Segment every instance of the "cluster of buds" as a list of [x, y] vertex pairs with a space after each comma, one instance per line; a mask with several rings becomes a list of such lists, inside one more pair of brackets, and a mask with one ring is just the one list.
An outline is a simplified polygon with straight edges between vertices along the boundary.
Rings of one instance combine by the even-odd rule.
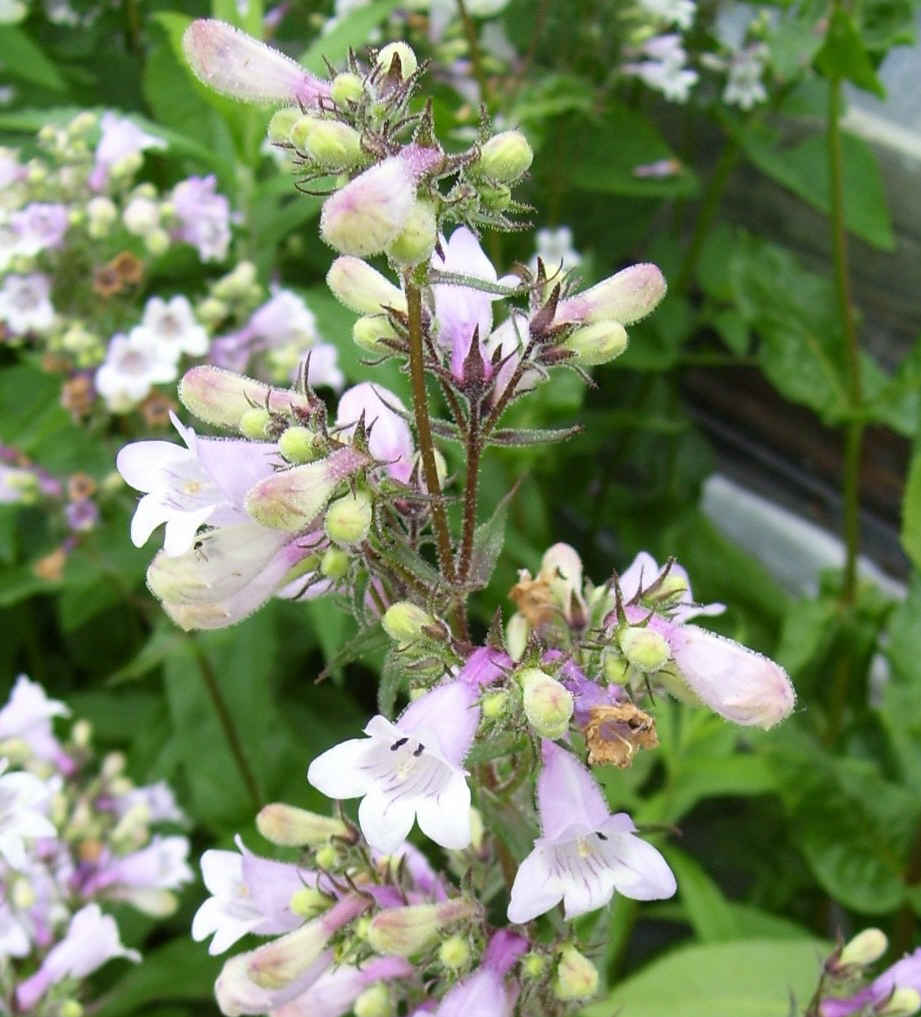
[[821, 980], [810, 1011], [821, 1017], [909, 1017], [921, 1011], [921, 949], [905, 956], [869, 982], [870, 970], [888, 950], [887, 936], [879, 929], [867, 928], [845, 943], [839, 943], [824, 964]]
[[165, 917], [177, 908], [175, 891], [194, 877], [186, 862], [189, 842], [182, 834], [154, 832], [167, 823], [175, 828], [185, 821], [166, 783], [136, 787], [124, 772], [125, 760], [118, 752], [95, 758], [90, 727], [85, 721], [74, 721], [65, 742], [55, 736], [52, 719], [70, 713], [64, 704], [47, 698], [41, 686], [20, 675], [0, 716], [0, 802], [0, 883], [4, 889], [0, 907], [0, 1003], [6, 1013], [30, 1013], [40, 1017], [80, 1017], [85, 978], [116, 956], [139, 962], [140, 954], [122, 945], [115, 919], [100, 907], [108, 902], [122, 901], [153, 917]]

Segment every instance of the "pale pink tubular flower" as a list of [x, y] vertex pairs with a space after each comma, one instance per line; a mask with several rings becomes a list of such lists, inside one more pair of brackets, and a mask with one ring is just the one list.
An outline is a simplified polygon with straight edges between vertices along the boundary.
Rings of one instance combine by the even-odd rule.
[[7, 702], [0, 711], [0, 752], [4, 741], [15, 740], [24, 742], [35, 757], [53, 763], [61, 772], [72, 773], [75, 765], [64, 751], [52, 732], [52, 718], [56, 716], [67, 716], [70, 712], [69, 708], [61, 702], [49, 699], [41, 685], [32, 681], [25, 675], [19, 675]]
[[170, 418], [187, 447], [164, 441], [145, 441], [130, 443], [119, 451], [115, 464], [127, 484], [145, 493], [139, 502], [131, 522], [131, 539], [136, 547], [142, 546], [158, 526], [165, 523], [164, 551], [171, 557], [182, 555], [192, 548], [201, 525], [224, 526], [249, 522], [249, 517], [242, 507], [246, 492], [259, 481], [272, 474], [281, 460], [273, 443], [261, 443], [244, 440], [199, 437], [191, 427], [185, 427], [173, 413]]
[[171, 200], [178, 225], [175, 232], [178, 239], [195, 247], [202, 261], [221, 261], [226, 257], [231, 238], [231, 213], [228, 199], [216, 191], [216, 178], [213, 174], [206, 177], [191, 177], [177, 184], [172, 193]]
[[650, 314], [664, 297], [667, 289], [665, 278], [657, 266], [647, 263], [630, 266], [590, 288], [560, 302], [554, 318], [556, 324], [567, 322], [578, 323], [612, 320], [624, 325], [635, 323]]
[[398, 409], [407, 412], [397, 396], [384, 387], [371, 382], [363, 382], [346, 390], [340, 397], [337, 409], [337, 427], [342, 429], [342, 437], [351, 435], [360, 418], [364, 416], [365, 427], [369, 432], [369, 449], [377, 461], [387, 464], [389, 475], [406, 484], [411, 473], [414, 453], [413, 439], [406, 418], [394, 410]]
[[517, 983], [506, 981], [505, 975], [528, 948], [528, 940], [507, 930], [500, 930], [493, 935], [487, 947], [482, 964], [477, 970], [456, 985], [446, 994], [435, 1012], [435, 1017], [511, 1017], [518, 994]]
[[292, 911], [290, 906], [293, 895], [305, 887], [317, 888], [319, 876], [315, 873], [285, 862], [266, 859], [247, 850], [238, 834], [235, 839], [240, 853], [213, 849], [202, 854], [201, 865], [205, 885], [211, 894], [197, 910], [192, 922], [192, 936], [197, 942], [213, 936], [209, 948], [209, 954], [216, 955], [225, 951], [246, 934], [271, 935], [292, 931], [303, 924], [303, 918]]
[[36, 838], [55, 838], [58, 832], [46, 814], [51, 794], [51, 787], [34, 775], [25, 771], [5, 772], [8, 764], [5, 758], [0, 763], [0, 855], [11, 868], [21, 870], [27, 868], [29, 861], [24, 842]]
[[33, 202], [11, 216], [11, 224], [16, 236], [16, 253], [32, 257], [42, 251], [59, 247], [69, 227], [70, 208], [63, 204], [41, 203]]
[[143, 911], [158, 913], [162, 910], [168, 913], [172, 910], [172, 899], [164, 906], [161, 895], [156, 892], [173, 890], [193, 880], [194, 876], [186, 861], [190, 844], [185, 836], [155, 836], [149, 844], [137, 851], [121, 856], [114, 856], [106, 852], [90, 872], [77, 874], [78, 889], [85, 898], [101, 894], [112, 899], [127, 900]]
[[625, 812], [611, 815], [597, 782], [571, 752], [546, 739], [542, 741], [542, 768], [538, 781], [537, 794], [542, 833], [531, 852], [521, 864], [512, 887], [508, 913], [510, 922], [524, 923], [544, 913], [563, 900], [566, 920], [604, 906], [616, 891], [637, 901], [672, 897], [676, 889], [675, 878], [660, 852], [636, 835], [634, 823]]
[[820, 1003], [819, 1010], [820, 1017], [850, 1017], [851, 1014], [868, 1012], [865, 1008], [872, 1006], [871, 1013], [876, 1013], [878, 1007], [885, 1003], [896, 990], [912, 989], [921, 994], [921, 947], [911, 954], [907, 954], [881, 974], [868, 986], [847, 998], [827, 998]]
[[246, 102], [266, 105], [280, 103], [316, 107], [321, 99], [329, 96], [329, 84], [315, 77], [290, 58], [225, 22], [213, 19], [197, 19], [187, 28], [183, 38], [183, 49], [190, 66], [202, 82], [224, 95]]
[[112, 958], [121, 957], [137, 962], [142, 958], [137, 951], [125, 948], [120, 942], [117, 924], [113, 918], [102, 913], [98, 904], [93, 903], [84, 907], [73, 916], [65, 936], [46, 955], [38, 971], [19, 985], [16, 991], [16, 1001], [21, 1012], [30, 1012], [50, 987], [66, 978], [84, 978]]
[[339, 1017], [350, 1012], [354, 1002], [363, 991], [374, 984], [412, 975], [415, 968], [402, 957], [373, 957], [358, 967], [347, 965], [333, 967], [326, 971], [307, 991], [288, 1002], [271, 1010], [271, 1017]]
[[161, 138], [148, 134], [131, 120], [108, 110], [100, 119], [101, 137], [96, 149], [94, 166], [89, 177], [90, 187], [96, 191], [101, 191], [105, 188], [112, 168], [125, 158], [138, 154], [146, 149], [167, 147], [166, 141]]
[[650, 587], [662, 571], [651, 556], [642, 552], [621, 577], [621, 591], [628, 620], [634, 624], [642, 623], [662, 635], [668, 644], [679, 677], [699, 700], [725, 719], [741, 725], [770, 728], [788, 716], [795, 704], [795, 693], [786, 671], [768, 658], [732, 640], [686, 622], [697, 615], [719, 614], [725, 609], [723, 604], [699, 605], [694, 603], [686, 572], [674, 563], [667, 574], [685, 586], [673, 607], [655, 608], [652, 614], [645, 603], [629, 604], [642, 590]]

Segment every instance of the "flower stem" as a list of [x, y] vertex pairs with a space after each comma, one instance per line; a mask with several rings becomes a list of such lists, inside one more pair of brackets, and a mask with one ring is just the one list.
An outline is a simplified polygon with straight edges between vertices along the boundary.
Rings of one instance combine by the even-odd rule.
[[463, 584], [469, 577], [472, 559], [477, 514], [478, 477], [482, 444], [480, 434], [480, 401], [471, 401], [466, 440], [466, 480], [462, 537], [458, 578]]
[[488, 85], [483, 68], [482, 59], [476, 32], [476, 27], [466, 7], [465, 0], [456, 0], [459, 15], [461, 20], [468, 45], [474, 78], [477, 82], [480, 102], [484, 103], [488, 101]]
[[452, 584], [456, 577], [451, 540], [437, 473], [424, 373], [421, 306], [421, 290], [412, 281], [408, 272], [405, 277], [405, 285], [408, 313], [409, 357], [414, 416], [426, 486], [431, 499], [432, 520], [436, 538], [439, 562], [443, 575]]
[[247, 761], [240, 736], [220, 688], [211, 662], [199, 645], [193, 641], [192, 645], [202, 680], [211, 699], [219, 722], [241, 777], [256, 810], [260, 809], [263, 803], [258, 783]]
[[850, 419], [846, 427], [843, 494], [844, 500], [844, 533], [846, 556], [841, 594], [842, 605], [853, 605], [856, 595], [856, 564], [859, 551], [859, 492], [861, 451], [864, 426], [860, 416], [862, 401], [862, 387], [859, 344], [852, 306], [848, 265], [847, 240], [844, 211], [843, 166], [840, 126], [841, 98], [841, 77], [835, 76], [829, 79], [829, 97], [827, 117], [827, 140], [831, 209], [830, 219], [836, 296], [841, 329], [845, 344], [847, 382], [850, 401]]

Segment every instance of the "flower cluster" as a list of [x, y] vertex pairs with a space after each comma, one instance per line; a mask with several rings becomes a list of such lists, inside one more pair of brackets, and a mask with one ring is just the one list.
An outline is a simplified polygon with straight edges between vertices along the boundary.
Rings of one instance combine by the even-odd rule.
[[113, 752], [97, 762], [92, 751], [90, 726], [83, 720], [72, 724], [68, 740], [60, 742], [53, 732], [53, 719], [70, 713], [64, 704], [47, 698], [41, 686], [20, 675], [0, 713], [0, 884], [0, 997], [5, 1012], [28, 1013], [41, 1017], [80, 1012], [81, 982], [107, 961], [118, 956], [139, 962], [139, 953], [122, 945], [116, 920], [102, 909], [106, 902], [122, 901], [155, 918], [171, 914], [177, 903], [174, 891], [193, 878], [187, 863], [188, 841], [182, 834], [151, 832], [166, 823], [174, 827], [185, 820], [165, 782], [138, 788], [124, 774], [124, 758]]

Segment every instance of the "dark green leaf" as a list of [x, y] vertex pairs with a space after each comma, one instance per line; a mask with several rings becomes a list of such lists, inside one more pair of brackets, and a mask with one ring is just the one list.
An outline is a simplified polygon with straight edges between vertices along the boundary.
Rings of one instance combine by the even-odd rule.
[[489, 520], [476, 527], [471, 558], [470, 579], [476, 586], [481, 588], [487, 585], [495, 567], [504, 544], [505, 528], [509, 504], [519, 489], [517, 483], [500, 501]]
[[526, 744], [526, 739], [511, 732], [505, 732], [475, 744], [464, 762], [468, 765], [474, 765], [499, 757], [509, 755], [522, 750]]
[[912, 561], [916, 569], [921, 569], [921, 440], [916, 444], [912, 457], [905, 486], [902, 508], [901, 541], [906, 553]]
[[380, 713], [389, 718], [393, 717], [397, 697], [404, 685], [407, 677], [403, 658], [392, 647], [387, 653], [382, 667], [379, 681], [377, 698]]
[[678, 885], [679, 900], [698, 938], [704, 942], [720, 942], [738, 938], [737, 925], [732, 911], [721, 890], [696, 860], [673, 846], [669, 846], [663, 852], [675, 875]]
[[331, 32], [316, 39], [301, 57], [300, 62], [310, 71], [325, 78], [327, 73], [324, 57], [334, 66], [338, 67], [345, 59], [350, 48], [359, 49], [365, 45], [372, 32], [399, 4], [399, 0], [376, 0], [368, 5], [355, 9], [345, 16]]
[[834, 6], [830, 18], [824, 44], [815, 57], [816, 67], [830, 79], [840, 78], [848, 80], [862, 89], [872, 92], [881, 99], [885, 97], [885, 90], [876, 73], [862, 41], [860, 33], [850, 14], [842, 6]]
[[5, 24], [0, 26], [0, 59], [6, 72], [41, 86], [57, 91], [65, 91], [67, 84], [55, 65], [21, 28]]
[[578, 435], [583, 429], [582, 425], [575, 425], [571, 427], [558, 429], [536, 428], [512, 429], [500, 429], [493, 432], [488, 439], [488, 444], [510, 447], [525, 447], [566, 441]]

